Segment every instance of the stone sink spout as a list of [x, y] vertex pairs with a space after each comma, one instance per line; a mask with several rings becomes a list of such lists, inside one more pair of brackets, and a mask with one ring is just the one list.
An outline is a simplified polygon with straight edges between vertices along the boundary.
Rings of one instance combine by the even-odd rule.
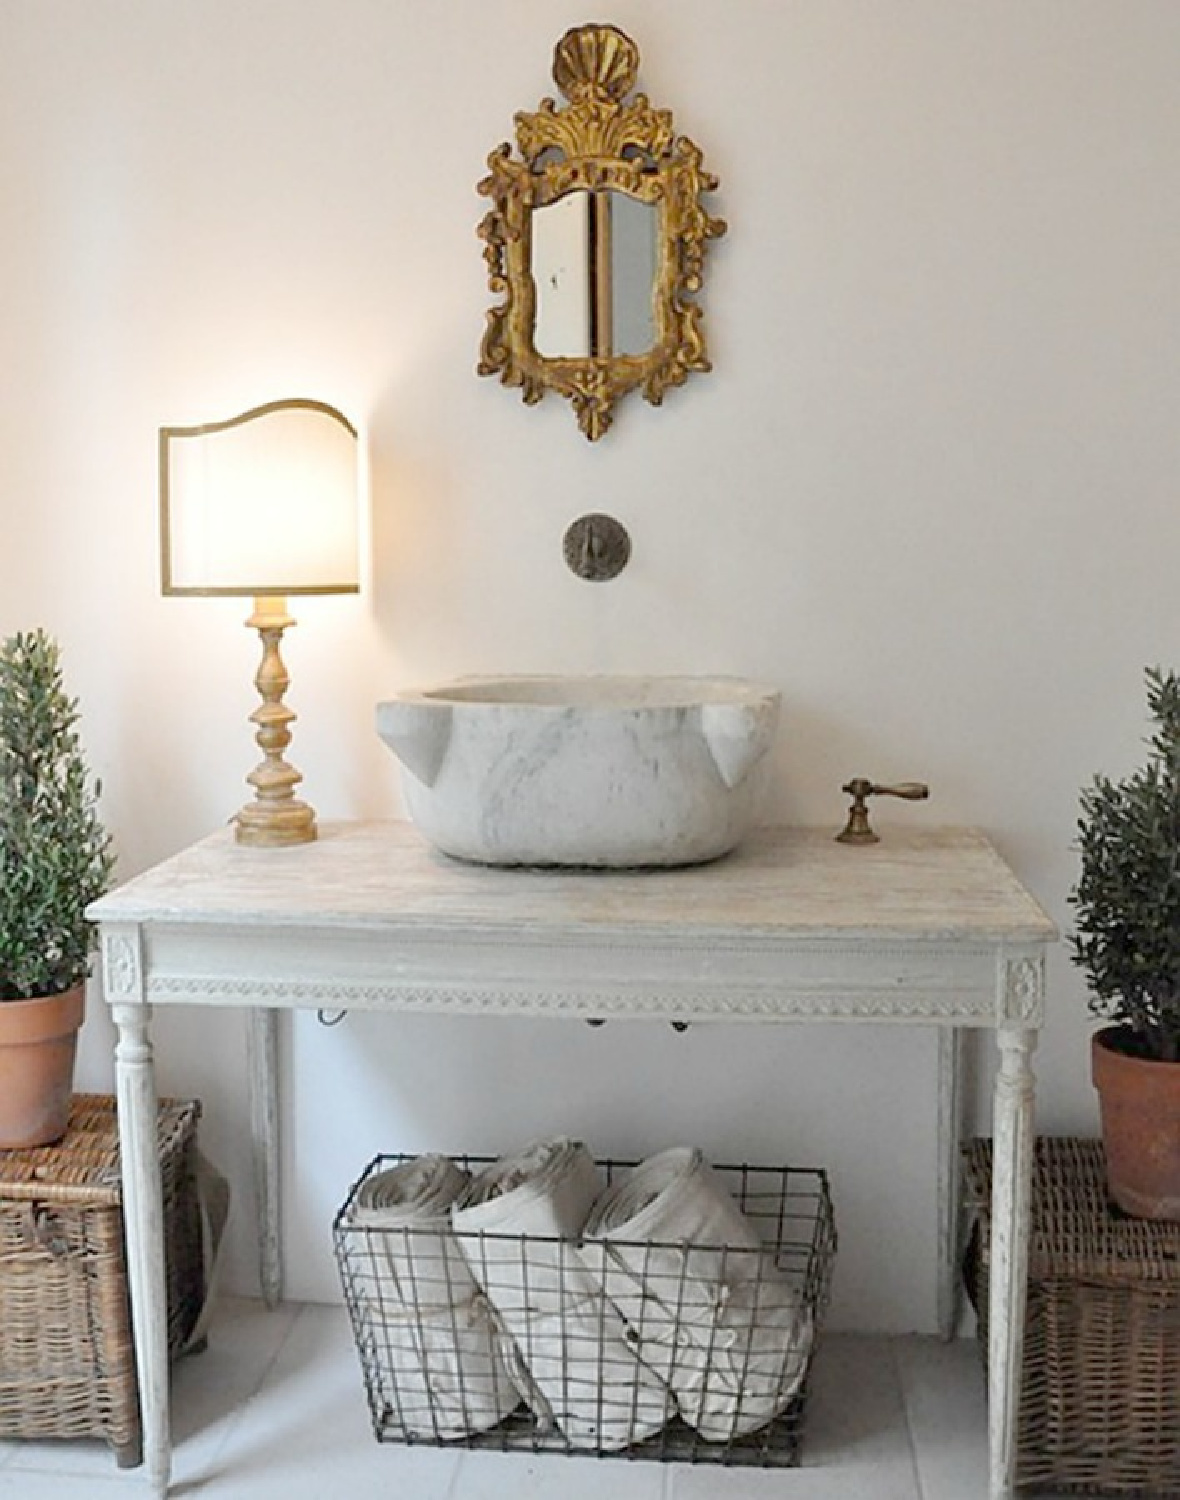
[[380, 703], [377, 709], [378, 733], [409, 773], [426, 788], [433, 787], [441, 769], [450, 741], [452, 729], [452, 710], [450, 704], [423, 694], [418, 701], [408, 698]]
[[403, 693], [377, 705], [377, 731], [401, 762], [407, 812], [425, 836], [445, 853], [482, 864], [631, 867], [692, 864], [719, 857], [734, 847], [751, 821], [758, 780], [777, 727], [780, 694], [772, 688], [733, 677], [519, 677], [467, 678], [427, 690]]
[[778, 701], [776, 696], [773, 706], [761, 701], [751, 703], [733, 702], [719, 702], [700, 704], [696, 710], [697, 722], [718, 771], [727, 787], [734, 789], [749, 775], [769, 749], [777, 727]]

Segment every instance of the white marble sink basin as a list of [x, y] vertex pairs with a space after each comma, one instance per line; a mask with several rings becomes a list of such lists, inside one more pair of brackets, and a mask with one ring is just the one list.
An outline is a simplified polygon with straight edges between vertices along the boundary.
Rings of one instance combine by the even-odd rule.
[[693, 864], [717, 858], [735, 846], [750, 823], [761, 765], [775, 734], [780, 696], [773, 688], [731, 677], [508, 676], [463, 679], [431, 689], [407, 692], [376, 706], [378, 733], [402, 763], [406, 810], [428, 840], [450, 855], [484, 864], [631, 867]]

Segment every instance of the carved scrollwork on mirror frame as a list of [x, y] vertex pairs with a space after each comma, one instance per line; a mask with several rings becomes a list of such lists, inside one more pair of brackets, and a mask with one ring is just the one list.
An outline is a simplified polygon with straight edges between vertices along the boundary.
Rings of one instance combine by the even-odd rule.
[[584, 25], [567, 32], [554, 51], [553, 77], [569, 104], [543, 98], [537, 111], [515, 114], [517, 156], [506, 142], [488, 156], [489, 174], [478, 186], [492, 205], [479, 227], [491, 291], [504, 299], [488, 311], [478, 372], [497, 376], [533, 405], [550, 389], [571, 399], [581, 431], [593, 442], [610, 427], [615, 402], [634, 388], [658, 406], [667, 390], [710, 368], [699, 303], [707, 243], [725, 233], [726, 224], [705, 211], [701, 198], [718, 187], [717, 179], [703, 169], [700, 149], [674, 131], [670, 110], [654, 109], [642, 93], [626, 102], [638, 75], [639, 53], [635, 43], [612, 25]]

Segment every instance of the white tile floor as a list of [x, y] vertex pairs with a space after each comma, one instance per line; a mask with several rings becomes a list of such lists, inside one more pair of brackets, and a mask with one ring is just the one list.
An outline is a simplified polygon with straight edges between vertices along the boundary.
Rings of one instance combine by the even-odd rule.
[[[986, 1495], [985, 1412], [982, 1374], [973, 1342], [942, 1345], [934, 1340], [827, 1336], [817, 1360], [802, 1468], [791, 1470], [739, 1470], [576, 1458], [407, 1448], [373, 1441], [346, 1315], [341, 1308], [286, 1306], [270, 1314], [257, 1302], [227, 1298], [220, 1307], [207, 1350], [178, 1364], [174, 1379], [174, 1496], [184, 1500], [358, 1500], [395, 1495], [401, 1500], [770, 1500], [982, 1500]], [[113, 1500], [147, 1494], [142, 1470], [119, 1471], [104, 1444], [81, 1442], [0, 1442], [0, 1500]]]

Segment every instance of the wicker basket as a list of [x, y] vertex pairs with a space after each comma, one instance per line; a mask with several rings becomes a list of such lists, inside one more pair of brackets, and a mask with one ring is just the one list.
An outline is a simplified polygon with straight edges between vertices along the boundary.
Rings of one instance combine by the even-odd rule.
[[[425, 1252], [415, 1230], [373, 1228], [353, 1221], [353, 1206], [365, 1179], [411, 1158], [383, 1155], [370, 1163], [336, 1216], [334, 1232], [336, 1255], [356, 1341], [375, 1434], [378, 1441], [421, 1442], [515, 1451], [590, 1452], [598, 1456], [768, 1467], [798, 1465], [810, 1371], [827, 1303], [836, 1242], [833, 1212], [826, 1174], [819, 1170], [718, 1167], [714, 1168], [746, 1216], [757, 1226], [765, 1251], [727, 1249], [721, 1253], [723, 1266], [750, 1257], [741, 1279], [751, 1291], [757, 1339], [770, 1327], [772, 1292], [758, 1278], [773, 1278], [777, 1290], [784, 1275], [810, 1319], [811, 1335], [801, 1380], [786, 1409], [756, 1431], [723, 1440], [707, 1440], [675, 1414], [655, 1435], [623, 1447], [571, 1442], [555, 1425], [543, 1423], [512, 1394], [501, 1409], [516, 1408], [488, 1430], [443, 1437], [429, 1410], [429, 1396], [403, 1382], [407, 1347], [429, 1353], [430, 1331], [413, 1305], [400, 1304], [398, 1331], [392, 1333], [385, 1267], [395, 1257], [416, 1297], [438, 1301], [421, 1288], [440, 1285], [437, 1252]], [[598, 1286], [609, 1285], [606, 1262], [613, 1252], [600, 1242], [581, 1246], [538, 1236], [480, 1234], [477, 1256], [502, 1268], [514, 1261], [518, 1270], [508, 1278], [527, 1286], [530, 1269], [542, 1262], [557, 1269], [562, 1301], [576, 1306], [587, 1267]], [[604, 1357], [601, 1328], [574, 1334], [565, 1347], [571, 1361], [557, 1376], [562, 1384], [597, 1391], [600, 1413], [604, 1401], [636, 1411], [651, 1397], [639, 1388], [634, 1366]], [[659, 1288], [664, 1305], [683, 1306], [687, 1277], [675, 1288]], [[440, 1381], [462, 1391], [463, 1373], [451, 1367], [437, 1372]], [[598, 1162], [607, 1183], [633, 1163]], [[488, 1158], [457, 1157], [459, 1165], [476, 1172], [488, 1164]], [[518, 1351], [526, 1369], [533, 1368], [534, 1351], [522, 1344]], [[642, 1330], [631, 1326], [627, 1341], [641, 1339]], [[641, 1256], [659, 1246], [634, 1246]]]
[[[57, 1145], [0, 1152], [0, 1436], [30, 1438], [98, 1437], [110, 1443], [122, 1468], [141, 1461], [141, 1436], [125, 1262], [118, 1137], [114, 1099], [80, 1094], [74, 1098], [68, 1133]], [[158, 1131], [165, 1211], [170, 1348], [179, 1350], [194, 1325], [204, 1299], [200, 1215], [196, 1183], [196, 1131], [199, 1103], [161, 1102]]]
[[[1028, 1303], [1018, 1437], [1017, 1483], [1074, 1491], [1116, 1494], [1180, 1494], [1180, 1224], [1134, 1219], [1108, 1204], [1101, 1142], [1067, 1138], [1038, 1139], [1034, 1167]], [[967, 1286], [978, 1315], [980, 1342], [986, 1360], [990, 1216], [991, 1142], [977, 1139], [966, 1148], [967, 1195], [978, 1216], [965, 1261]]]

